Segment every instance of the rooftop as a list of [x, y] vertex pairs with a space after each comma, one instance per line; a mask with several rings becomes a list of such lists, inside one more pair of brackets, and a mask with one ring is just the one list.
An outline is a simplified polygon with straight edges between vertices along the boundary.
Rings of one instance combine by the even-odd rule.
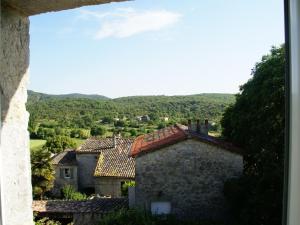
[[77, 165], [76, 157], [76, 153], [75, 151], [71, 149], [68, 149], [56, 155], [52, 158], [52, 164], [55, 165]]
[[134, 157], [142, 153], [146, 153], [152, 151], [157, 150], [170, 145], [175, 144], [181, 141], [188, 139], [192, 139], [196, 140], [219, 147], [224, 149], [238, 154], [242, 154], [242, 150], [231, 143], [222, 140], [208, 135], [202, 135], [194, 131], [189, 130], [186, 126], [180, 124], [176, 124], [176, 125], [164, 128], [149, 134], [139, 136], [135, 140], [131, 147], [130, 156]]
[[103, 150], [112, 149], [114, 148], [114, 138], [104, 138], [96, 137], [92, 137], [88, 139], [87, 139], [80, 147], [76, 149], [76, 153], [101, 153]]
[[129, 156], [130, 151], [132, 143], [133, 143], [133, 139], [125, 138], [116, 138], [116, 147], [112, 148], [102, 151], [99, 157], [95, 171], [94, 176], [97, 177], [114, 177], [131, 178], [135, 178], [135, 166], [134, 159]]
[[43, 213], [83, 213], [90, 212], [105, 213], [110, 211], [128, 207], [128, 200], [125, 198], [104, 198], [102, 199], [98, 199], [78, 201], [72, 200], [49, 200], [33, 201], [32, 207], [34, 212]]

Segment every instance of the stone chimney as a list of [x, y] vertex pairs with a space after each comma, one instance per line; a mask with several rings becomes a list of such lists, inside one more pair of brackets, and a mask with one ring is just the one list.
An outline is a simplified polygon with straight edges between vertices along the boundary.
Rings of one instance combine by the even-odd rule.
[[199, 134], [201, 130], [200, 120], [198, 118], [196, 121], [196, 132]]
[[188, 121], [188, 130], [192, 130], [192, 122], [190, 118]]

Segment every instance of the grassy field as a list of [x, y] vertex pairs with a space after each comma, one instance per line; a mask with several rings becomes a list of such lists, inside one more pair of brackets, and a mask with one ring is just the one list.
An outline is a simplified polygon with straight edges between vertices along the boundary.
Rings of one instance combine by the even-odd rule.
[[35, 150], [41, 148], [46, 142], [46, 140], [36, 139], [31, 139], [30, 142], [30, 148], [31, 150]]

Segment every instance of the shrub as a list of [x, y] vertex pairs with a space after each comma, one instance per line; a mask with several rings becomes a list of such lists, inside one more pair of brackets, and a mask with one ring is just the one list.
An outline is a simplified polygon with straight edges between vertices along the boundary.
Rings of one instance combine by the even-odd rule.
[[64, 199], [71, 200], [86, 200], [87, 198], [87, 196], [86, 195], [79, 192], [75, 191], [74, 187], [70, 185], [66, 185], [62, 190], [63, 196]]
[[223, 224], [211, 221], [186, 221], [180, 220], [173, 216], [154, 216], [147, 212], [134, 209], [126, 210], [128, 209], [121, 209], [121, 210], [107, 214], [103, 218], [100, 222], [99, 225], [221, 225]]
[[49, 218], [45, 217], [45, 218], [40, 219], [34, 223], [36, 224], [34, 225], [61, 225], [61, 223], [57, 221], [51, 220]]

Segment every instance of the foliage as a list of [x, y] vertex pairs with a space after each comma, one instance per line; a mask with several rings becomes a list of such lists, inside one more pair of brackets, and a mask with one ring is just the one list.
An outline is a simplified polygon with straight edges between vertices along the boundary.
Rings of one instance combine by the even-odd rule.
[[57, 221], [52, 220], [46, 217], [44, 218], [40, 219], [34, 223], [36, 224], [34, 225], [61, 225], [61, 223]]
[[121, 189], [122, 196], [128, 196], [128, 188], [130, 187], [134, 187], [135, 185], [135, 181], [126, 181], [122, 184]]
[[221, 225], [221, 223], [214, 222], [210, 221], [182, 221], [172, 216], [153, 216], [149, 213], [145, 212], [134, 209], [129, 210], [123, 209], [116, 212], [113, 212], [104, 216], [102, 220], [100, 221], [99, 225]]
[[[244, 177], [237, 181], [227, 183], [227, 189], [226, 194], [232, 202], [242, 224], [249, 225], [259, 224], [262, 225], [277, 225], [281, 224], [282, 203], [283, 191], [284, 136], [285, 124], [285, 113], [284, 106], [285, 90], [284, 86], [285, 64], [285, 51], [283, 46], [278, 48], [272, 48], [271, 53], [263, 57], [261, 62], [257, 63], [252, 73], [253, 77], [245, 84], [240, 88], [240, 92], [236, 97], [236, 103], [227, 109], [221, 122], [223, 127], [223, 134], [225, 138], [240, 145], [245, 151], [244, 164]], [[239, 202], [235, 199], [237, 195], [241, 196]]]
[[54, 173], [53, 169], [51, 165], [51, 154], [45, 149], [41, 148], [33, 151], [31, 151], [31, 166], [32, 176], [33, 196], [34, 198], [38, 198], [42, 199], [45, 193], [46, 192], [50, 190], [53, 186], [54, 177]]
[[66, 185], [62, 190], [63, 196], [64, 199], [71, 200], [86, 200], [87, 198], [87, 196], [86, 195], [79, 192], [75, 191], [74, 187], [70, 185]]
[[59, 153], [68, 148], [74, 148], [76, 147], [76, 143], [69, 137], [65, 136], [55, 136], [52, 138], [48, 138], [45, 145], [44, 146], [49, 152], [54, 153], [54, 154]]
[[[30, 133], [32, 138], [46, 139], [56, 135], [86, 138], [79, 135], [76, 129], [80, 129], [91, 130], [92, 127], [102, 126], [107, 128], [108, 132], [113, 132], [110, 129], [131, 127], [136, 129], [136, 135], [147, 131], [146, 127], [157, 127], [159, 123], [164, 122], [162, 118], [169, 117], [171, 125], [177, 122], [185, 121], [189, 118], [194, 119], [209, 119], [209, 121], [218, 123], [224, 111], [230, 104], [234, 102], [234, 96], [229, 94], [205, 94], [185, 96], [138, 96], [113, 99], [91, 98], [75, 98], [76, 95], [71, 98], [64, 96], [54, 96], [29, 92], [29, 96], [27, 104], [27, 109], [30, 113]], [[149, 115], [151, 120], [147, 122], [137, 121], [137, 116]], [[120, 118], [120, 121], [114, 121], [114, 118]], [[138, 131], [138, 129], [142, 127], [146, 129]], [[128, 136], [132, 134], [126, 132]]]
[[94, 136], [101, 136], [105, 135], [107, 131], [105, 127], [103, 126], [95, 126], [91, 128], [91, 135]]

